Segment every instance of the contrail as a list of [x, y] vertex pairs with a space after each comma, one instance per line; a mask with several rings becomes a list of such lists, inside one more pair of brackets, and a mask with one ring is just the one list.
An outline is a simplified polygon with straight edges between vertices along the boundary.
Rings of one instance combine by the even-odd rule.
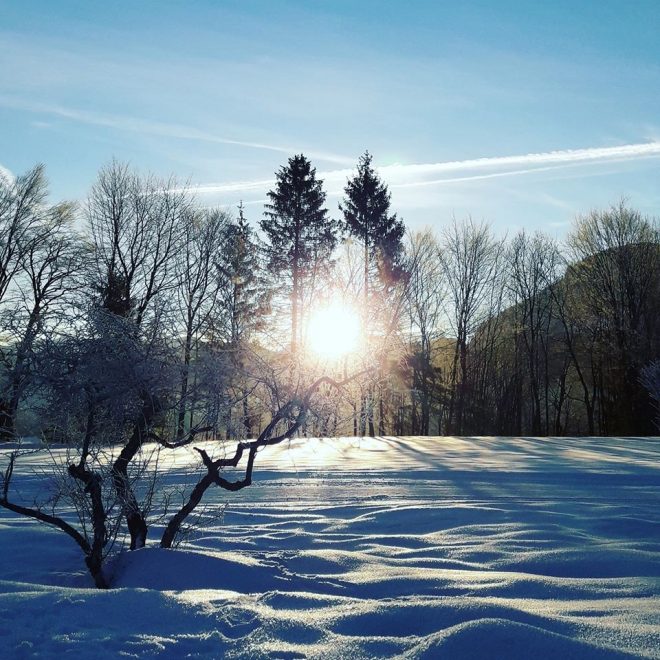
[[496, 169], [515, 167], [515, 170], [489, 174], [477, 174], [473, 176], [447, 179], [416, 180], [391, 184], [403, 187], [431, 185], [463, 180], [506, 175], [516, 175], [542, 169], [553, 169], [558, 166], [627, 160], [660, 156], [660, 142], [653, 142], [623, 145], [614, 147], [603, 147], [554, 151], [502, 157], [489, 157], [440, 163], [412, 165], [395, 165], [379, 168], [382, 176], [395, 178], [400, 171], [408, 176], [447, 174], [469, 170]]
[[[408, 188], [447, 184], [476, 180], [520, 175], [582, 165], [660, 157], [660, 141], [610, 147], [600, 147], [532, 153], [521, 155], [489, 157], [456, 161], [420, 164], [397, 164], [379, 167], [378, 171], [388, 185], [394, 188]], [[274, 185], [274, 178], [263, 180], [224, 182], [204, 184], [193, 186], [198, 193], [229, 193], [262, 191]], [[354, 173], [350, 168], [319, 172], [319, 176], [330, 187], [339, 185]]]

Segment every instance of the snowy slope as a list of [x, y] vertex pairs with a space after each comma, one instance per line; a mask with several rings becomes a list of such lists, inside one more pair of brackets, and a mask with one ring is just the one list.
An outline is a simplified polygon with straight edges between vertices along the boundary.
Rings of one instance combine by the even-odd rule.
[[[116, 589], [102, 593], [91, 589], [76, 546], [62, 534], [0, 510], [0, 657], [104, 657], [351, 658], [660, 658], [660, 438], [404, 438], [297, 440], [265, 451], [258, 458], [254, 485], [237, 494], [209, 491], [208, 524], [180, 551], [151, 548], [122, 555], [111, 568]], [[14, 485], [28, 502], [40, 483], [29, 471], [44, 465], [37, 455], [23, 462]], [[170, 484], [190, 480], [190, 465], [199, 463], [197, 454], [180, 452], [166, 481]], [[215, 515], [228, 503], [222, 521]]]

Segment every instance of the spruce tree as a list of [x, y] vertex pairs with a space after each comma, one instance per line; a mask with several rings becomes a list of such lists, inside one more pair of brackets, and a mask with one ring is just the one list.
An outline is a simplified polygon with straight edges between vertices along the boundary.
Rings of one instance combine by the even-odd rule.
[[356, 175], [348, 181], [344, 191], [344, 201], [338, 206], [343, 213], [345, 230], [359, 241], [364, 251], [364, 294], [365, 306], [369, 305], [369, 293], [374, 271], [382, 284], [390, 283], [400, 277], [402, 272], [400, 262], [403, 251], [402, 241], [405, 231], [404, 223], [397, 218], [396, 214], [390, 214], [390, 202], [391, 196], [386, 185], [380, 178], [372, 166], [372, 155], [367, 151], [359, 158]]
[[328, 265], [337, 241], [338, 224], [329, 218], [325, 205], [326, 195], [322, 188], [322, 181], [316, 178], [316, 170], [305, 156], [301, 154], [292, 157], [276, 174], [276, 187], [268, 193], [269, 201], [266, 205], [263, 219], [260, 224], [266, 240], [266, 251], [269, 269], [289, 295], [291, 308], [291, 349], [295, 352], [302, 334], [303, 303], [305, 288], [319, 271]]
[[[242, 202], [238, 208], [238, 218], [227, 224], [223, 231], [222, 249], [218, 255], [216, 263], [220, 280], [218, 305], [220, 310], [220, 336], [231, 350], [231, 355], [235, 365], [236, 377], [231, 380], [231, 388], [238, 388], [242, 393], [241, 418], [245, 437], [252, 438], [253, 418], [250, 409], [250, 393], [248, 384], [243, 376], [246, 372], [246, 361], [251, 353], [247, 349], [255, 333], [263, 328], [270, 309], [271, 288], [262, 263], [262, 246], [255, 232], [245, 217]], [[231, 426], [231, 412], [227, 423]]]
[[[396, 214], [390, 214], [390, 193], [372, 166], [372, 155], [367, 151], [359, 158], [356, 174], [348, 181], [344, 191], [344, 201], [339, 205], [344, 217], [344, 228], [348, 234], [356, 238], [362, 246], [364, 254], [364, 280], [363, 284], [364, 306], [363, 315], [366, 334], [370, 334], [371, 293], [378, 284], [387, 290], [387, 286], [400, 278], [402, 274], [401, 261], [403, 253], [402, 241], [405, 231], [404, 223], [397, 218]], [[374, 394], [373, 386], [361, 396], [362, 424], [368, 421], [368, 434], [374, 436]], [[384, 435], [383, 407], [382, 390], [379, 397], [380, 420], [379, 429]]]
[[224, 340], [235, 347], [241, 342], [249, 338], [252, 333], [261, 329], [265, 321], [265, 316], [269, 311], [271, 293], [260, 258], [262, 248], [255, 231], [245, 218], [242, 203], [238, 207], [239, 214], [237, 219], [228, 223], [223, 231], [222, 250], [216, 260], [220, 280], [219, 295], [219, 304], [222, 321], [222, 335]]

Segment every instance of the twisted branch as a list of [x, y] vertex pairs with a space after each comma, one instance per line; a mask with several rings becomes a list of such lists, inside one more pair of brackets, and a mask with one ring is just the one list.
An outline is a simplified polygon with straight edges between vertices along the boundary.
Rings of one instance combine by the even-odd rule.
[[[207, 472], [197, 483], [186, 502], [170, 520], [161, 539], [161, 547], [171, 548], [184, 521], [200, 502], [207, 489], [214, 484], [226, 490], [236, 492], [250, 485], [257, 451], [263, 447], [276, 445], [292, 437], [304, 423], [313, 396], [323, 384], [341, 390], [349, 382], [372, 370], [366, 369], [338, 382], [329, 376], [321, 376], [309, 386], [302, 397], [290, 400], [278, 410], [256, 440], [237, 443], [235, 454], [231, 458], [212, 459], [204, 449], [197, 447], [193, 448], [199, 453]], [[234, 481], [226, 480], [221, 474], [221, 470], [226, 467], [237, 467], [246, 451], [249, 455], [243, 477]], [[273, 435], [279, 423], [287, 419], [291, 421], [288, 427], [281, 435]]]

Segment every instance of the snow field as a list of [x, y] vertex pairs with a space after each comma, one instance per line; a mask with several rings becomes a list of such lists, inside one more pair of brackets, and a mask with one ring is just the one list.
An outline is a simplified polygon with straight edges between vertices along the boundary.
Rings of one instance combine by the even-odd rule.
[[[660, 658], [660, 440], [655, 438], [474, 438], [310, 439], [266, 449], [257, 459], [254, 485], [234, 495], [216, 488], [207, 493], [206, 522], [179, 551], [149, 548], [119, 555], [108, 569], [115, 588], [105, 593], [91, 589], [78, 548], [62, 533], [0, 510], [0, 654], [2, 658], [111, 657], [206, 658], [582, 658]], [[48, 459], [36, 453], [19, 464], [13, 496], [27, 502], [42, 493], [43, 481], [31, 471], [46, 468]], [[200, 463], [192, 449], [169, 462], [161, 456], [164, 487], [191, 483], [190, 466]], [[206, 449], [218, 457], [223, 448], [208, 443]], [[153, 544], [161, 529], [150, 530]]]

